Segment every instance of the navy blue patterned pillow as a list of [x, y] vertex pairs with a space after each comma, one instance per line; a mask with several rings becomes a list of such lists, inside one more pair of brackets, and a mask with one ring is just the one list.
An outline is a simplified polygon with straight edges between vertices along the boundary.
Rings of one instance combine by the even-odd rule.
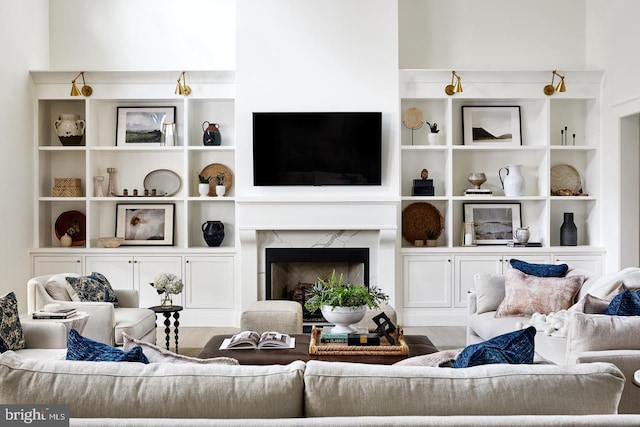
[[119, 307], [118, 299], [109, 282], [104, 275], [92, 271], [91, 275], [78, 277], [66, 277], [66, 279], [78, 296], [80, 301], [91, 302], [109, 302], [113, 303], [115, 307]]
[[136, 346], [126, 352], [120, 349], [90, 339], [82, 336], [74, 329], [69, 331], [66, 359], [69, 360], [94, 361], [139, 362], [147, 364], [149, 363], [140, 346]]
[[522, 330], [516, 331], [501, 335], [484, 342], [468, 346], [464, 349], [456, 359], [452, 366], [454, 368], [462, 368], [480, 365], [491, 364], [532, 364], [534, 355], [534, 339], [536, 332], [536, 328], [532, 326]]
[[564, 277], [568, 270], [568, 264], [563, 264], [558, 265], [552, 264], [535, 264], [529, 263], [516, 259], [511, 259], [510, 264], [512, 267], [526, 274], [541, 277]]
[[19, 317], [17, 300], [13, 291], [0, 298], [0, 353], [10, 350], [18, 350], [24, 348], [25, 342]]
[[630, 316], [636, 316], [640, 315], [640, 290], [632, 291], [626, 289], [614, 297], [609, 304], [605, 313], [607, 315]]

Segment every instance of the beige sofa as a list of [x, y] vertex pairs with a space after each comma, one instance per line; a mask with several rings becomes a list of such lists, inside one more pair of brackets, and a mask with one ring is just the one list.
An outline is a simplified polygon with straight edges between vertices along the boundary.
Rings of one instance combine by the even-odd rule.
[[[640, 413], [640, 388], [633, 383], [634, 372], [640, 368], [640, 341], [637, 336], [640, 329], [640, 317], [622, 317], [580, 313], [573, 307], [567, 311], [567, 322], [566, 333], [554, 333], [550, 335], [540, 330], [536, 334], [535, 341], [536, 361], [564, 365], [594, 362], [609, 362], [618, 367], [626, 377], [626, 381], [619, 408], [619, 413]], [[468, 294], [467, 344], [474, 344], [517, 329], [530, 323], [532, 319], [528, 317], [495, 317], [496, 311], [505, 294], [504, 275], [477, 274], [475, 278], [475, 287]], [[602, 297], [628, 278], [626, 283], [635, 288], [639, 276], [640, 269], [626, 269], [619, 273], [597, 278], [591, 277], [585, 281], [575, 300], [580, 301], [588, 294]], [[584, 274], [577, 270], [570, 270], [568, 275]]]
[[72, 426], [140, 426], [307, 425], [377, 425], [381, 426], [438, 425], [639, 425], [640, 416], [615, 415], [625, 378], [615, 366], [605, 363], [566, 365], [491, 365], [462, 369], [403, 366], [390, 366], [314, 361], [269, 366], [159, 363], [153, 364], [25, 359], [10, 351], [0, 355], [0, 404], [69, 404]]

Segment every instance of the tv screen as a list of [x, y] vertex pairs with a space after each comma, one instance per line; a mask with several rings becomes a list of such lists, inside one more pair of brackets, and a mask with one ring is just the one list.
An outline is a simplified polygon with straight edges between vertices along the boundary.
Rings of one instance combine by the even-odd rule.
[[381, 159], [382, 147], [381, 112], [253, 112], [253, 158], [254, 186], [335, 185], [381, 185]]

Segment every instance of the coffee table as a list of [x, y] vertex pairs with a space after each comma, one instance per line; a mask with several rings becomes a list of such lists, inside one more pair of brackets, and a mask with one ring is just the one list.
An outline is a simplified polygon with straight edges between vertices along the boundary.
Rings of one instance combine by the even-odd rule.
[[241, 365], [256, 365], [287, 364], [297, 360], [307, 361], [312, 360], [335, 361], [374, 364], [392, 364], [409, 357], [433, 353], [438, 351], [428, 337], [421, 335], [405, 335], [404, 338], [409, 348], [409, 355], [383, 355], [379, 356], [365, 355], [309, 355], [310, 334], [292, 334], [291, 338], [295, 338], [295, 349], [271, 349], [257, 350], [253, 349], [227, 350], [218, 350], [225, 338], [230, 338], [230, 335], [220, 335], [214, 336], [207, 342], [202, 351], [198, 354], [198, 358], [230, 357], [238, 360]]

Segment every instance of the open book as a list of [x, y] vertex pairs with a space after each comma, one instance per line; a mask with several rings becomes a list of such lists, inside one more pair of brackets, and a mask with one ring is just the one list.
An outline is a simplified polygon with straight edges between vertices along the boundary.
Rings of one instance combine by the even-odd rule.
[[221, 345], [219, 350], [230, 349], [251, 349], [256, 348], [258, 349], [295, 348], [295, 338], [291, 338], [288, 334], [277, 332], [265, 332], [261, 334], [253, 331], [243, 331], [234, 335], [230, 338], [225, 339]]

